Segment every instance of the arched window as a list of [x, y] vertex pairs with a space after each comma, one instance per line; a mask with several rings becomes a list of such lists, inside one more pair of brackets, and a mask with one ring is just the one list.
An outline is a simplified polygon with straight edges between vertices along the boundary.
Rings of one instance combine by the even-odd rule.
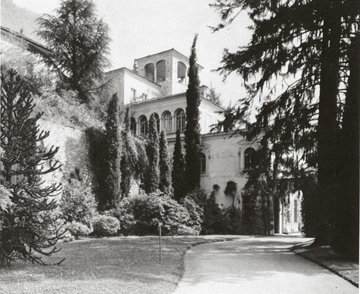
[[136, 121], [134, 117], [131, 117], [130, 122], [130, 128], [132, 133], [135, 134], [136, 134]]
[[184, 132], [185, 130], [185, 113], [183, 109], [178, 109], [176, 112], [175, 116], [176, 120], [176, 130], [180, 130], [180, 132]]
[[144, 136], [148, 135], [147, 134], [147, 120], [146, 116], [142, 115], [139, 119], [140, 130], [140, 134]]
[[156, 63], [156, 66], [156, 82], [161, 82], [165, 81], [166, 75], [166, 64], [165, 60], [161, 60]]
[[186, 65], [184, 63], [180, 62], [178, 62], [177, 69], [177, 81], [182, 84], [185, 84], [186, 72]]
[[207, 169], [206, 162], [206, 157], [204, 153], [200, 153], [200, 169], [201, 173], [206, 173], [206, 167]]
[[254, 160], [255, 154], [255, 150], [252, 148], [247, 148], [244, 153], [244, 170], [251, 170], [255, 168], [255, 164]]
[[163, 128], [165, 132], [166, 134], [167, 132], [167, 134], [172, 132], [172, 116], [170, 112], [169, 111], [165, 111], [162, 116], [163, 118]]
[[160, 119], [158, 114], [156, 113], [151, 114], [154, 115], [154, 116], [156, 120], [157, 127], [157, 131], [160, 132]]
[[145, 78], [151, 81], [154, 81], [154, 64], [150, 63], [145, 66]]

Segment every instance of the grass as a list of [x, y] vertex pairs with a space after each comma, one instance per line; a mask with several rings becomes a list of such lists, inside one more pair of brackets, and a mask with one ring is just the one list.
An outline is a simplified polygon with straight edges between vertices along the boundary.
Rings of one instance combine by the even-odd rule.
[[[59, 266], [48, 266], [32, 265], [31, 263], [19, 262], [12, 263], [10, 268], [0, 268], [0, 293], [34, 293], [38, 294], [47, 293], [63, 293], [68, 294], [79, 293], [171, 293], [175, 288], [182, 274], [183, 268], [183, 256], [187, 249], [194, 245], [210, 241], [207, 237], [162, 237], [162, 263], [159, 262], [159, 237], [149, 236], [147, 237], [120, 237], [97, 239], [87, 239], [61, 244], [62, 250], [49, 260], [53, 262], [65, 256], [66, 260]], [[211, 241], [222, 241], [224, 238], [213, 238]]]
[[293, 247], [293, 251], [301, 256], [310, 260], [330, 270], [351, 283], [357, 287], [359, 287], [359, 264], [357, 260], [350, 259], [343, 256], [337, 253], [329, 246], [319, 246], [315, 247], [311, 246], [311, 242], [303, 243], [297, 246]]

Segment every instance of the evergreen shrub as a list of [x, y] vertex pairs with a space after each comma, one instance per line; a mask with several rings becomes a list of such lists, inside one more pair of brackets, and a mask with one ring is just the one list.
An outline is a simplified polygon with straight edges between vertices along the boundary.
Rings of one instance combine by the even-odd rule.
[[[195, 230], [196, 234], [198, 235], [201, 231], [203, 219], [203, 210], [200, 205], [197, 204], [196, 201], [191, 198], [187, 196], [188, 197], [185, 197], [183, 205], [189, 213], [189, 217], [188, 226], [194, 230]], [[202, 191], [201, 195], [205, 195], [205, 200], [206, 198], [206, 194]], [[180, 232], [177, 233], [180, 234]]]
[[115, 209], [111, 210], [110, 213], [121, 221], [122, 227], [121, 232], [125, 235], [157, 235], [159, 231], [158, 226], [160, 221], [162, 224], [162, 235], [198, 235], [201, 230], [201, 218], [202, 210], [192, 199], [185, 199], [183, 206], [175, 200], [157, 191], [156, 193], [146, 194], [140, 194], [130, 198], [125, 198], [120, 201]]
[[77, 239], [81, 236], [88, 236], [92, 231], [88, 226], [84, 224], [79, 222], [74, 221], [72, 222], [67, 224], [67, 229], [71, 234], [73, 236]]
[[96, 203], [95, 197], [92, 192], [92, 188], [87, 181], [82, 181], [73, 177], [69, 182], [64, 188], [60, 204], [60, 208], [62, 212], [63, 217], [66, 221], [70, 223], [74, 222], [81, 223], [90, 227], [92, 226], [92, 222], [97, 212], [96, 209], [97, 204]]
[[242, 221], [241, 211], [233, 205], [223, 210], [224, 216], [225, 214], [226, 233], [229, 234], [233, 235], [238, 234], [243, 234]]
[[188, 193], [186, 197], [193, 200], [198, 206], [203, 207], [204, 207], [205, 204], [207, 200], [207, 195], [205, 191], [201, 189], [197, 188], [192, 191]]
[[117, 234], [120, 230], [120, 221], [116, 218], [112, 216], [106, 215], [99, 215], [93, 219], [93, 231], [92, 235], [99, 237], [108, 236], [113, 236]]
[[223, 211], [216, 202], [215, 199], [215, 194], [213, 191], [210, 196], [206, 201], [203, 209], [204, 209], [202, 229], [201, 233], [206, 235], [211, 234], [223, 234], [227, 232], [227, 219]]
[[120, 221], [121, 225], [121, 231], [120, 231], [124, 236], [135, 234], [133, 233], [136, 222], [134, 218], [133, 209], [133, 204], [128, 197], [124, 197], [121, 201], [117, 203], [116, 207], [108, 211], [108, 214], [112, 216], [117, 218]]

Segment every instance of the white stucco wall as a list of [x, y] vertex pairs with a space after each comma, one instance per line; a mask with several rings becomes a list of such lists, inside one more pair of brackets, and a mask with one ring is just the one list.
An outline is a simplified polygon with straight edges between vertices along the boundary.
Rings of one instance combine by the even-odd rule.
[[[182, 109], [186, 113], [186, 99], [185, 92], [177, 95], [173, 96], [155, 99], [150, 101], [146, 101], [135, 103], [131, 105], [131, 113], [137, 123], [137, 134], [139, 134], [139, 117], [143, 115], [149, 120], [151, 113], [157, 113], [160, 118], [160, 129], [163, 129], [163, 125], [164, 123], [162, 119], [163, 113], [168, 110], [172, 116], [172, 132], [167, 134], [168, 138], [174, 137], [176, 130], [175, 115], [177, 110]], [[201, 133], [204, 134], [209, 133], [212, 125], [221, 119], [221, 115], [215, 112], [222, 109], [207, 100], [203, 99], [202, 98], [199, 109], [200, 113], [200, 119]]]
[[[247, 173], [244, 172], [244, 152], [247, 148], [251, 147], [255, 149], [258, 148], [258, 144], [249, 142], [240, 136], [234, 136], [230, 138], [230, 134], [221, 133], [219, 134], [207, 134], [202, 136], [202, 151], [206, 157], [206, 172], [201, 174], [201, 188], [205, 190], [208, 195], [212, 192], [214, 184], [220, 186], [219, 190], [216, 194], [216, 202], [221, 206], [225, 208], [231, 206], [233, 202], [233, 198], [224, 194], [224, 191], [228, 182], [233, 180], [237, 185], [237, 194], [234, 203], [236, 207], [242, 209], [241, 191], [243, 188], [247, 181]], [[168, 148], [171, 159], [172, 158], [174, 150], [175, 139], [171, 137], [168, 141]], [[183, 148], [183, 154], [186, 152]]]
[[120, 68], [107, 73], [106, 77], [112, 79], [112, 83], [110, 88], [108, 92], [109, 96], [108, 96], [107, 100], [115, 93], [117, 93], [120, 103], [128, 104], [133, 102], [132, 89], [136, 90], [136, 96], [137, 100], [141, 101], [141, 95], [146, 94], [148, 100], [152, 99], [156, 97], [160, 96], [160, 92], [161, 86], [149, 81], [137, 74], [133, 72], [126, 68]]

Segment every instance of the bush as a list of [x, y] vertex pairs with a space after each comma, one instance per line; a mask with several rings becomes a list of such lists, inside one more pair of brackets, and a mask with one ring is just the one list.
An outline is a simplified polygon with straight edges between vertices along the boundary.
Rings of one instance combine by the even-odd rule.
[[183, 206], [166, 195], [159, 193], [154, 193], [149, 195], [145, 194], [141, 194], [130, 198], [126, 198], [120, 201], [116, 208], [110, 211], [110, 214], [118, 218], [121, 222], [122, 227], [120, 232], [126, 235], [130, 234], [135, 235], [153, 235], [159, 233], [158, 225], [160, 221], [162, 224], [162, 234], [167, 235], [174, 235], [178, 234], [185, 235], [198, 235], [201, 230], [201, 216], [202, 210], [192, 199], [186, 199]]
[[133, 202], [128, 199], [127, 197], [123, 199], [116, 205], [116, 207], [108, 211], [109, 215], [110, 215], [117, 218], [120, 222], [121, 226], [121, 230], [120, 232], [125, 235], [128, 235], [133, 234], [134, 229], [136, 222], [134, 218], [133, 209]]
[[[191, 227], [196, 232], [197, 236], [201, 231], [203, 219], [203, 209], [192, 199], [187, 196], [188, 197], [185, 197], [183, 205], [187, 210], [190, 216], [188, 223], [187, 221], [187, 226]], [[205, 197], [206, 199], [206, 194]]]
[[202, 229], [201, 233], [204, 234], [222, 234], [226, 233], [228, 225], [227, 223], [228, 223], [227, 219], [223, 211], [216, 202], [215, 199], [215, 194], [213, 191], [210, 196], [206, 201], [205, 205], [204, 206], [204, 211]]
[[74, 236], [76, 240], [77, 239], [81, 236], [87, 236], [91, 233], [91, 229], [87, 226], [81, 223], [73, 221], [74, 222], [68, 223], [67, 227], [68, 231], [72, 234], [70, 235]]
[[189, 199], [192, 199], [198, 206], [203, 207], [204, 207], [207, 200], [207, 196], [205, 191], [201, 189], [196, 189], [188, 193], [186, 197]]
[[228, 234], [242, 234], [243, 232], [241, 220], [241, 212], [239, 209], [232, 205], [223, 211], [225, 216], [226, 221], [225, 223], [226, 229], [225, 233]]
[[112, 216], [104, 215], [99, 215], [93, 219], [93, 235], [100, 237], [107, 236], [112, 236], [117, 234], [120, 229], [120, 221], [116, 218]]
[[96, 206], [95, 196], [93, 195], [91, 185], [86, 181], [82, 181], [73, 177], [65, 187], [64, 187], [60, 205], [61, 210], [63, 214], [64, 219], [69, 223], [76, 222], [84, 224], [91, 228], [93, 218], [96, 214]]

